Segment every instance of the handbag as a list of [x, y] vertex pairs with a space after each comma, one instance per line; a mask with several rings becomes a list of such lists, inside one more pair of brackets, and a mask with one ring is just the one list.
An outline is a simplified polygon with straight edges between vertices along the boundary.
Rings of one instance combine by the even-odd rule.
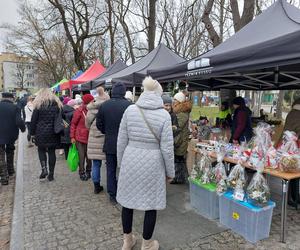
[[56, 134], [60, 134], [64, 131], [65, 127], [64, 125], [61, 111], [60, 111], [56, 114], [54, 124], [54, 133]]
[[153, 129], [146, 118], [144, 113], [140, 107], [136, 105], [140, 112], [144, 121], [146, 124], [148, 128], [153, 135], [157, 141], [158, 144], [160, 144], [160, 140], [159, 138], [155, 133]]

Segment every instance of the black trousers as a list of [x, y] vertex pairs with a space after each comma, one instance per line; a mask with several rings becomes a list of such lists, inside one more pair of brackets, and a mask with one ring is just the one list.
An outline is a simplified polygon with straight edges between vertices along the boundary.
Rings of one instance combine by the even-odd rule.
[[111, 198], [116, 198], [117, 190], [117, 180], [116, 176], [117, 164], [117, 155], [115, 154], [106, 154], [107, 175], [107, 191]]
[[1, 179], [5, 180], [9, 177], [7, 176], [10, 175], [14, 174], [14, 152], [15, 148], [14, 144], [4, 144], [0, 145], [0, 175]]
[[[150, 211], [145, 211], [144, 221], [143, 232], [143, 238], [146, 240], [150, 240], [152, 237], [154, 230], [156, 222], [157, 215], [157, 211], [155, 210], [148, 210]], [[132, 232], [133, 213], [134, 211], [133, 209], [129, 209], [124, 207], [122, 209], [122, 220], [123, 230], [124, 234], [128, 234]]]
[[27, 132], [27, 139], [29, 143], [31, 139], [31, 123], [30, 122], [26, 122]]
[[56, 159], [55, 148], [50, 148], [38, 147], [38, 153], [39, 159], [41, 163], [42, 166], [47, 164], [47, 154], [48, 156], [49, 172], [52, 173], [54, 172], [55, 165], [56, 163]]
[[188, 174], [186, 163], [186, 160], [184, 156], [179, 156], [175, 155], [175, 177], [173, 181], [175, 183], [183, 184], [187, 182]]

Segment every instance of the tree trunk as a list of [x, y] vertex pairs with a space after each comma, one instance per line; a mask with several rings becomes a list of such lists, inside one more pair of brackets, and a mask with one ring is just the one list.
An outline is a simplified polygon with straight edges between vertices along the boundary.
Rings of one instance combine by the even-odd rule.
[[112, 24], [113, 20], [113, 10], [111, 0], [107, 0], [108, 10], [108, 26], [110, 38], [110, 60], [111, 66], [114, 62], [115, 58], [114, 48], [115, 44], [115, 32]]
[[283, 106], [284, 94], [284, 90], [280, 90], [279, 92], [277, 104], [276, 111], [276, 118], [278, 119], [282, 119], [282, 112]]
[[149, 11], [148, 22], [149, 20], [148, 29], [148, 46], [149, 52], [153, 50], [155, 47], [155, 43], [156, 25], [156, 1], [158, 0], [149, 0]]
[[246, 90], [245, 93], [245, 99], [246, 97], [249, 101], [250, 97], [250, 90]]

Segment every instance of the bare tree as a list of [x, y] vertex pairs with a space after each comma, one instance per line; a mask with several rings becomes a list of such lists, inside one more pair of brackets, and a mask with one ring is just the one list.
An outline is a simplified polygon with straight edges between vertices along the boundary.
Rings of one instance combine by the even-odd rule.
[[148, 27], [147, 31], [148, 35], [148, 46], [149, 52], [153, 50], [155, 47], [156, 28], [156, 4], [157, 0], [149, 0], [149, 6], [148, 23]]
[[119, 21], [114, 19], [116, 19], [114, 13], [113, 5], [113, 1], [111, 0], [106, 0], [107, 5], [108, 19], [108, 27], [110, 42], [110, 63], [113, 64], [115, 60], [115, 37], [117, 29], [118, 22]]
[[201, 9], [202, 1], [196, 1], [194, 0], [190, 1], [180, 2], [172, 0], [170, 1], [165, 0], [160, 2], [158, 16], [158, 25], [159, 43], [162, 42], [166, 43], [167, 46], [178, 54], [186, 58], [194, 57], [200, 54], [205, 48], [205, 39], [204, 35], [205, 29], [201, 23], [201, 17], [199, 16], [199, 12]]
[[133, 41], [132, 37], [126, 18], [128, 18], [129, 13], [130, 9], [131, 0], [129, 0], [126, 2], [123, 0], [116, 0], [115, 3], [114, 14], [118, 20], [125, 34], [125, 36], [127, 40], [128, 45], [128, 49], [131, 59], [132, 63], [136, 62], [135, 61], [135, 57], [133, 45]]
[[[29, 85], [30, 81], [30, 75], [34, 74], [33, 73], [33, 70], [31, 70], [31, 65], [28, 64], [30, 63], [25, 62], [25, 61], [21, 56], [20, 58], [21, 60], [18, 64], [17, 62], [16, 68], [12, 73], [17, 86], [22, 90], [23, 90]], [[30, 65], [30, 69], [28, 68]]]
[[47, 0], [52, 5], [57, 16], [51, 24], [50, 28], [57, 25], [62, 25], [64, 29], [67, 38], [72, 47], [74, 58], [75, 63], [79, 69], [84, 70], [85, 68], [85, 44], [88, 39], [93, 38], [104, 35], [107, 30], [107, 27], [98, 26], [99, 22], [98, 22], [103, 13], [100, 10], [97, 4], [97, 0]]
[[3, 27], [9, 30], [9, 34], [7, 42], [7, 49], [9, 50], [28, 57], [37, 65], [37, 71], [44, 83], [50, 84], [58, 81], [73, 74], [74, 64], [72, 58], [72, 54], [66, 38], [59, 28], [54, 26], [51, 30], [47, 29], [48, 25], [45, 21], [44, 12], [40, 9], [27, 3], [23, 3], [19, 9], [19, 13], [21, 17], [18, 25], [3, 25]]

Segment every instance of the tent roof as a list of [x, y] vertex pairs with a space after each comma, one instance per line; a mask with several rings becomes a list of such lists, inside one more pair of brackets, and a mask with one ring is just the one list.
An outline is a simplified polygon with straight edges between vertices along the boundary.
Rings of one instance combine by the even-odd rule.
[[70, 81], [65, 78], [63, 79], [52, 86], [51, 89], [57, 92], [61, 91], [60, 90], [60, 85], [62, 85], [64, 83]]
[[130, 86], [140, 85], [142, 81], [147, 74], [148, 70], [158, 69], [167, 65], [173, 65], [182, 62], [186, 60], [182, 58], [162, 44], [160, 44], [153, 50], [135, 63], [120, 71], [102, 79], [106, 81], [116, 82], [120, 81]]
[[163, 69], [149, 72], [149, 74], [161, 81], [167, 81], [183, 79], [187, 80], [198, 89], [218, 89], [222, 88], [245, 89], [261, 90], [266, 89], [285, 89], [300, 88], [300, 10], [284, 0], [279, 0], [275, 3], [237, 33], [215, 48], [204, 54], [185, 63], [178, 64], [174, 67], [167, 67]]
[[75, 91], [86, 91], [97, 88], [99, 86], [104, 83], [106, 78], [115, 73], [128, 67], [121, 59], [118, 59], [117, 61], [108, 68], [107, 68], [105, 72], [95, 79], [89, 82], [83, 84], [73, 85], [72, 90]]
[[72, 88], [72, 85], [88, 82], [95, 79], [105, 71], [105, 69], [101, 63], [97, 60], [87, 69], [87, 70], [78, 77], [76, 79], [72, 79], [68, 81], [70, 82], [65, 83], [61, 86], [61, 90], [70, 89]]

